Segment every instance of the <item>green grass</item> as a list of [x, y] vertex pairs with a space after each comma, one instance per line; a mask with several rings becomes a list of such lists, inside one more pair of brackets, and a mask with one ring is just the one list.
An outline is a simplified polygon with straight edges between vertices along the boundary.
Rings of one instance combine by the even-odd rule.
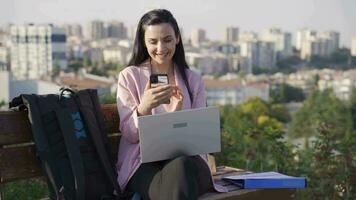
[[4, 196], [4, 200], [37, 200], [43, 198], [48, 197], [48, 191], [46, 183], [43, 179], [29, 179], [31, 180], [26, 180], [16, 181], [9, 183], [5, 184], [3, 188]]

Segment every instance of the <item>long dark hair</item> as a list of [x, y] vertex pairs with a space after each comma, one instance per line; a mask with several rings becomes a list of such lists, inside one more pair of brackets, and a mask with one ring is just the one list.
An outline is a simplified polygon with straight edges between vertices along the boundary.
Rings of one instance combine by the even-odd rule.
[[170, 11], [163, 9], [155, 9], [150, 11], [143, 15], [139, 22], [137, 27], [132, 56], [129, 62], [128, 67], [133, 65], [138, 66], [150, 57], [145, 47], [144, 38], [145, 30], [146, 26], [159, 24], [164, 23], [169, 23], [172, 27], [174, 29], [175, 35], [179, 40], [178, 44], [176, 45], [176, 49], [172, 59], [174, 63], [178, 66], [178, 70], [187, 87], [191, 102], [193, 104], [193, 98], [192, 94], [187, 77], [185, 69], [189, 67], [185, 59], [184, 49], [180, 32], [178, 25], [176, 20], [170, 12]]

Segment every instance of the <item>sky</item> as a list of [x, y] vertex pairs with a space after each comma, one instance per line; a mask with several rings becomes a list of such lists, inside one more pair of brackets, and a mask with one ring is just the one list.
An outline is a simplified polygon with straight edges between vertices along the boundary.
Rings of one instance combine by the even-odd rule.
[[279, 27], [284, 31], [291, 32], [295, 38], [296, 31], [300, 28], [306, 27], [318, 31], [336, 30], [341, 33], [341, 45], [349, 47], [351, 43], [351, 37], [356, 34], [356, 0], [130, 0], [126, 1], [118, 0], [1, 0], [0, 5], [0, 24], [12, 23], [16, 24], [33, 23], [52, 23], [56, 24], [67, 23], [80, 23], [84, 25], [88, 21], [96, 19], [105, 20], [116, 20], [123, 21], [129, 27], [135, 26], [142, 15], [149, 10], [155, 8], [164, 8], [170, 10], [177, 20], [179, 25], [183, 28], [183, 34], [188, 37], [193, 28], [204, 28], [207, 32], [207, 37], [211, 39], [223, 39], [222, 34], [225, 27], [230, 26], [234, 26], [239, 27], [240, 31], [250, 31], [261, 32], [263, 29], [271, 27]]

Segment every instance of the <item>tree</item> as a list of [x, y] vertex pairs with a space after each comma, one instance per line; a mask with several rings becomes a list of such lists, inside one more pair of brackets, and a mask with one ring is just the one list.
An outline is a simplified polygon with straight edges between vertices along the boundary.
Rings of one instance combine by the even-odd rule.
[[[339, 69], [345, 69], [349, 68], [349, 62], [351, 54], [350, 55], [350, 50], [346, 48], [342, 48], [335, 51], [331, 54], [328, 56], [323, 56], [325, 57], [315, 55], [310, 58], [309, 65], [314, 66], [312, 67], [320, 69], [325, 68], [329, 68], [331, 67]], [[351, 62], [352, 64], [352, 59]]]
[[332, 125], [334, 131], [342, 134], [347, 132], [351, 127], [351, 120], [349, 117], [349, 113], [348, 109], [335, 95], [331, 90], [326, 90], [324, 91], [314, 91], [303, 104], [302, 108], [298, 110], [289, 126], [289, 135], [293, 138], [304, 137], [307, 139], [317, 133], [317, 125], [320, 123], [324, 123]]
[[7, 103], [3, 100], [1, 100], [0, 103], [0, 109], [2, 109], [6, 104]]
[[293, 119], [294, 126], [299, 127], [299, 135], [313, 133], [315, 140], [311, 146], [305, 149], [292, 146], [284, 141], [285, 133], [282, 122], [276, 115], [282, 108], [280, 104], [267, 103], [258, 98], [252, 98], [238, 106], [224, 106], [220, 108], [222, 129], [222, 152], [216, 154], [216, 160], [219, 165], [228, 165], [253, 171], [266, 171], [270, 170], [277, 171], [291, 175], [304, 177], [308, 178], [308, 188], [298, 191], [298, 199], [355, 199], [356, 195], [356, 128], [353, 127], [351, 110], [356, 104], [356, 97], [352, 96], [349, 104], [338, 100], [331, 90], [325, 91], [314, 91], [305, 102], [299, 113], [298, 123]]
[[350, 55], [350, 49], [344, 48], [340, 48], [342, 49], [339, 49], [333, 52], [330, 56], [330, 62], [336, 64], [340, 64], [347, 65], [348, 60]]
[[351, 59], [351, 64], [354, 68], [356, 65], [356, 56], [352, 56]]
[[[351, 162], [347, 159], [351, 156], [356, 157], [354, 152], [356, 146], [355, 137], [350, 141], [351, 138], [347, 137], [335, 139], [335, 134], [347, 136], [350, 134], [342, 134], [334, 132], [335, 128], [328, 124], [324, 123], [319, 123], [318, 125], [316, 139], [313, 146], [309, 149], [299, 151], [300, 160], [296, 164], [298, 165], [297, 174], [308, 177], [308, 188], [302, 191], [303, 199], [354, 199], [356, 192], [355, 178], [356, 166], [355, 162]], [[348, 144], [344, 143], [347, 141]]]
[[352, 92], [350, 97], [349, 104], [351, 115], [352, 126], [355, 131], [356, 129], [356, 88], [352, 88]]
[[53, 66], [51, 77], [52, 75], [52, 79], [54, 77], [57, 77], [59, 74], [61, 70], [61, 67], [57, 61], [56, 61]]
[[288, 84], [284, 83], [275, 86], [275, 88], [271, 89], [270, 94], [270, 101], [272, 101], [274, 103], [280, 103], [299, 102], [304, 101], [305, 97], [305, 96], [302, 89], [300, 88], [294, 87]]
[[110, 76], [115, 76], [122, 70], [126, 67], [126, 66], [120, 63], [106, 63], [104, 66], [104, 70], [106, 71], [106, 75], [108, 76], [112, 75]]
[[285, 105], [283, 104], [273, 104], [271, 105], [270, 106], [270, 115], [274, 118], [281, 122], [286, 123], [291, 121], [291, 117], [289, 112]]
[[71, 60], [69, 63], [68, 68], [74, 71], [75, 72], [76, 72], [80, 69], [84, 67], [84, 63], [83, 60], [77, 59], [75, 60]]
[[91, 71], [89, 72], [92, 74], [99, 76], [107, 76], [106, 71], [101, 68], [97, 67], [93, 67]]
[[116, 103], [116, 94], [107, 93], [101, 96], [100, 97], [100, 102], [103, 104], [112, 104]]
[[252, 117], [251, 119], [254, 121], [256, 121], [259, 115], [268, 115], [269, 111], [268, 106], [267, 108], [267, 103], [258, 97], [250, 97], [247, 101], [241, 104], [240, 107], [239, 107], [242, 113], [247, 115], [248, 116]]
[[299, 56], [295, 55], [292, 56], [287, 58], [286, 58], [278, 60], [276, 66], [277, 64], [278, 71], [285, 73], [291, 73], [296, 71], [295, 66], [299, 65], [302, 61]]
[[222, 152], [216, 155], [217, 163], [255, 171], [276, 170], [282, 172], [291, 172], [294, 167], [292, 163], [294, 157], [291, 146], [290, 146], [282, 140], [285, 134], [282, 123], [270, 115], [270, 105], [259, 98], [253, 97], [238, 106], [225, 106], [221, 108], [221, 122], [223, 127], [222, 134]]
[[276, 72], [278, 70], [269, 67], [265, 67], [253, 66], [252, 69], [252, 73], [257, 75], [260, 74], [272, 74]]

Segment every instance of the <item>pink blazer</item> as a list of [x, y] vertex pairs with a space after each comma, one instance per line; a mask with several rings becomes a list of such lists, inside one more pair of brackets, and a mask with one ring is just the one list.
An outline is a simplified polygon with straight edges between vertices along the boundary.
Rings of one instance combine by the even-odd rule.
[[[139, 155], [140, 155], [139, 147], [138, 124], [137, 107], [140, 103], [146, 85], [149, 80], [150, 72], [150, 66], [148, 60], [139, 66], [131, 66], [126, 68], [119, 73], [117, 93], [117, 105], [120, 118], [120, 130], [122, 134], [119, 147], [117, 167], [118, 171], [118, 182], [122, 190], [124, 190], [127, 184], [140, 165]], [[206, 99], [204, 83], [201, 77], [189, 69], [186, 70], [188, 79], [193, 97], [193, 102], [190, 101], [188, 91], [183, 80], [178, 73], [179, 73], [175, 66], [175, 77], [176, 85], [182, 89], [184, 98], [182, 109], [186, 109], [197, 108], [206, 106]], [[216, 190], [220, 192], [227, 192], [226, 188], [219, 185], [214, 184]], [[152, 109], [152, 114], [157, 113], [156, 109]]]

